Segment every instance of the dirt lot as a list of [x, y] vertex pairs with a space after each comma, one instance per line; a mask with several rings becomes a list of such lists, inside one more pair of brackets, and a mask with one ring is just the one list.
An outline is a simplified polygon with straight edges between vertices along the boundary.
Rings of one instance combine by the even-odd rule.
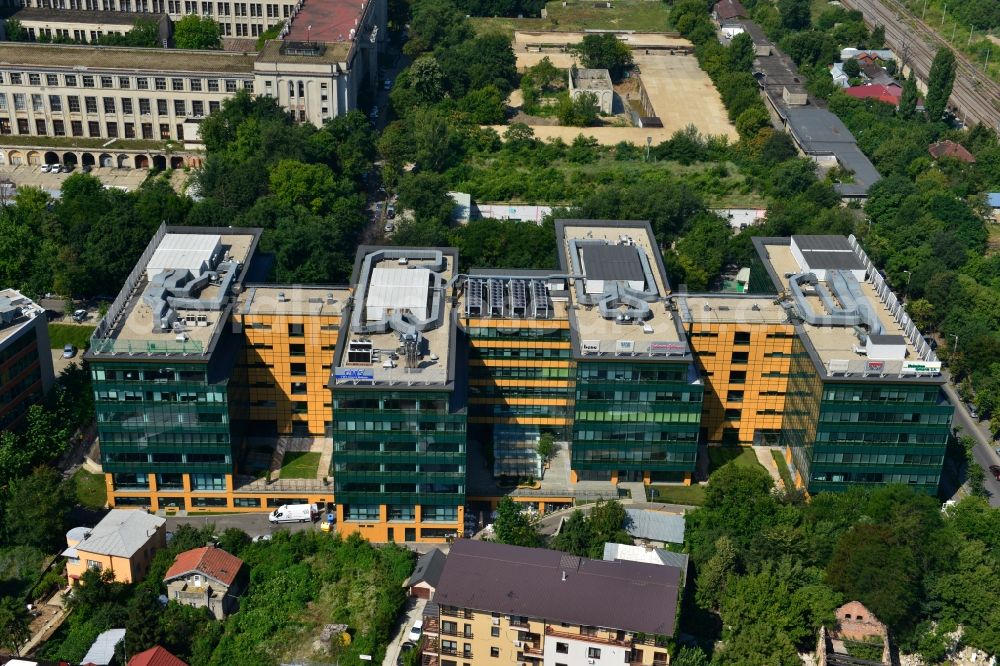
[[[695, 56], [660, 52], [654, 56], [635, 50], [633, 54], [642, 80], [655, 112], [663, 124], [662, 128], [610, 127], [575, 128], [547, 125], [531, 125], [539, 139], [561, 138], [569, 143], [581, 133], [596, 138], [602, 145], [613, 145], [625, 141], [644, 146], [649, 136], [655, 144], [667, 140], [678, 130], [692, 124], [703, 134], [724, 135], [735, 141], [738, 137], [735, 128], [729, 121], [720, 96], [706, 73], [701, 70]], [[568, 68], [577, 63], [576, 57], [568, 53], [543, 53], [528, 50], [534, 44], [571, 44], [582, 38], [582, 33], [540, 33], [520, 31], [515, 33], [514, 48], [520, 71], [537, 63], [547, 56], [556, 67]], [[666, 35], [644, 35], [630, 37], [652, 45], [680, 47], [691, 43]], [[515, 107], [520, 106], [520, 94], [511, 96], [509, 103]], [[493, 127], [502, 135], [506, 127]]]

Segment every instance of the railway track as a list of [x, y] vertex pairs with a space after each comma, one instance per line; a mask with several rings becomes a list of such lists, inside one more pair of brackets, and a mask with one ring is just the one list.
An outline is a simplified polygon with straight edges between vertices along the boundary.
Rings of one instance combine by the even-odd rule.
[[[882, 25], [885, 30], [886, 39], [901, 61], [912, 68], [920, 79], [926, 81], [936, 52], [942, 46], [951, 48], [941, 36], [911, 13], [908, 9], [896, 0], [841, 0], [846, 7], [862, 11], [867, 22], [872, 25]], [[957, 67], [955, 81], [949, 106], [967, 126], [980, 122], [1000, 131], [1000, 86], [977, 68], [962, 53], [955, 51]]]

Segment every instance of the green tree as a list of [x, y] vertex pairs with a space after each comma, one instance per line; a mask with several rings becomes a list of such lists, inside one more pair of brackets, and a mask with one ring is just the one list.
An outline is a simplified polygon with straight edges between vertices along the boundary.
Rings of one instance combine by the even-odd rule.
[[481, 125], [503, 124], [506, 116], [506, 106], [504, 97], [498, 88], [492, 84], [470, 92], [459, 101], [459, 108], [469, 114], [471, 122]]
[[942, 118], [952, 91], [956, 73], [956, 62], [954, 54], [950, 48], [942, 47], [937, 53], [933, 61], [928, 79], [928, 89], [925, 101], [925, 109], [928, 119], [934, 122]]
[[778, 9], [780, 13], [782, 26], [790, 30], [802, 30], [810, 26], [811, 18], [811, 10], [809, 0], [778, 0]]
[[892, 530], [882, 525], [872, 524], [858, 524], [842, 535], [838, 541], [827, 569], [827, 579], [830, 585], [852, 599], [858, 599], [893, 630], [900, 631], [912, 619], [914, 606], [917, 601], [917, 590], [919, 575], [913, 553], [906, 546], [899, 544]]
[[30, 639], [30, 619], [28, 615], [26, 605], [14, 597], [6, 596], [0, 601], [0, 645], [14, 655], [20, 655], [20, 649]]
[[337, 199], [352, 194], [352, 189], [349, 184], [338, 182], [330, 168], [321, 164], [308, 164], [293, 160], [282, 160], [270, 168], [270, 188], [277, 200], [289, 206], [302, 205], [315, 214], [323, 214], [330, 211]]
[[21, 22], [16, 19], [11, 18], [4, 21], [4, 29], [7, 40], [16, 42], [23, 41], [28, 41], [28, 34], [21, 23]]
[[675, 658], [669, 663], [673, 666], [709, 666], [710, 660], [700, 648], [684, 646], [680, 648]]
[[580, 43], [571, 49], [578, 54], [585, 68], [608, 69], [613, 79], [617, 80], [621, 78], [626, 68], [632, 64], [633, 60], [630, 48], [613, 33], [597, 33], [586, 35]]
[[749, 139], [755, 137], [761, 129], [770, 126], [770, 116], [767, 110], [761, 105], [754, 105], [739, 115], [735, 123], [737, 131], [742, 139]]
[[177, 49], [221, 49], [221, 29], [219, 23], [208, 17], [201, 17], [193, 14], [185, 16], [174, 24], [174, 44]]
[[71, 494], [56, 470], [48, 467], [38, 467], [30, 475], [11, 482], [7, 500], [4, 527], [8, 540], [15, 544], [32, 546], [47, 550], [53, 550], [59, 546], [65, 532], [69, 511], [73, 504]]
[[278, 39], [285, 24], [285, 21], [279, 21], [278, 23], [268, 28], [257, 37], [256, 47], [258, 51], [262, 50], [267, 41]]
[[908, 120], [915, 118], [919, 95], [914, 74], [912, 71], [905, 81], [902, 89], [898, 112], [901, 118]]
[[747, 32], [742, 32], [733, 38], [728, 48], [728, 55], [730, 67], [734, 71], [741, 72], [750, 71], [755, 55], [755, 49], [752, 38]]
[[699, 570], [696, 587], [696, 601], [700, 607], [710, 610], [718, 611], [725, 596], [730, 577], [736, 574], [739, 562], [737, 552], [730, 538], [722, 535], [714, 544], [715, 553]]
[[557, 111], [560, 124], [567, 126], [584, 127], [591, 125], [596, 121], [599, 113], [599, 107], [596, 95], [589, 92], [581, 92], [571, 99], [568, 95], [561, 99]]
[[542, 541], [533, 519], [528, 513], [521, 510], [521, 506], [505, 495], [497, 509], [497, 516], [493, 524], [496, 542], [511, 545], [530, 547], [537, 547], [541, 545]]
[[549, 544], [550, 548], [582, 557], [588, 557], [595, 539], [591, 525], [581, 510], [577, 509], [564, 521], [558, 534], [554, 535]]
[[539, 456], [543, 461], [547, 461], [554, 454], [554, 439], [552, 433], [545, 432], [540, 435], [537, 447], [537, 452]]
[[455, 204], [449, 193], [447, 179], [441, 175], [429, 172], [418, 172], [404, 175], [400, 181], [398, 190], [399, 194], [399, 205], [403, 210], [412, 211], [414, 218], [420, 222], [433, 222], [444, 225], [449, 225]]
[[125, 41], [127, 46], [152, 48], [162, 46], [160, 35], [159, 26], [155, 21], [144, 19], [138, 19], [125, 36]]
[[444, 93], [444, 75], [438, 62], [432, 55], [426, 55], [415, 60], [408, 70], [406, 81], [417, 96], [418, 103], [424, 105], [431, 105], [440, 101]]
[[850, 78], [854, 78], [860, 76], [861, 72], [861, 68], [857, 59], [853, 58], [849, 58], [843, 62], [842, 67], [843, 72]]

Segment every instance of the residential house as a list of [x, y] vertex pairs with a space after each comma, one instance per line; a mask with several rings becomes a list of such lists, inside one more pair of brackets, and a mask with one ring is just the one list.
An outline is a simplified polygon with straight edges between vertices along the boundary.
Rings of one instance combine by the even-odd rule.
[[187, 666], [187, 664], [162, 647], [158, 645], [133, 656], [128, 662], [128, 666]]
[[842, 88], [847, 88], [850, 84], [850, 78], [843, 70], [843, 62], [836, 62], [831, 65], [830, 70], [831, 76], [834, 84]]
[[128, 583], [137, 582], [145, 576], [156, 551], [166, 546], [166, 519], [137, 510], [113, 509], [94, 528], [76, 527], [67, 532], [67, 549], [61, 554], [68, 558], [66, 570], [70, 583], [78, 579], [88, 569], [111, 570], [116, 581]]
[[410, 596], [429, 600], [433, 595], [443, 570], [446, 559], [445, 553], [435, 548], [419, 557], [413, 572], [403, 583], [403, 587], [407, 589]]
[[450, 666], [460, 662], [472, 666], [567, 664], [666, 666], [669, 662], [668, 639], [675, 633], [681, 572], [677, 567], [644, 562], [592, 560], [545, 549], [525, 548], [462, 538], [452, 545], [433, 598], [424, 615], [423, 663]]
[[945, 140], [931, 144], [928, 149], [930, 154], [936, 159], [940, 159], [946, 157], [954, 158], [967, 163], [975, 163], [976, 159], [964, 146], [956, 142], [949, 140]]
[[688, 570], [689, 556], [684, 553], [677, 553], [650, 546], [613, 543], [605, 543], [603, 557], [604, 561], [626, 561], [641, 562], [663, 566], [672, 566], [682, 570], [681, 583], [685, 584]]
[[873, 99], [893, 106], [898, 107], [902, 94], [902, 89], [899, 85], [894, 83], [889, 85], [877, 83], [869, 83], [864, 85], [854, 86], [848, 88], [844, 91], [847, 95], [857, 99]]
[[625, 508], [627, 516], [625, 526], [626, 532], [634, 539], [647, 543], [660, 544], [674, 543], [679, 544], [684, 542], [685, 522], [684, 515], [655, 510], [629, 508]]
[[868, 49], [846, 48], [841, 50], [840, 57], [841, 61], [856, 57], [859, 61], [868, 60], [895, 61], [895, 55], [890, 49]]
[[246, 578], [243, 574], [244, 567], [242, 560], [220, 548], [211, 545], [179, 553], [164, 577], [168, 599], [197, 608], [207, 608], [219, 621], [238, 610], [238, 599], [246, 586]]
[[887, 628], [864, 605], [857, 601], [851, 601], [838, 608], [835, 613], [837, 623], [836, 627], [828, 631], [822, 626], [820, 630], [820, 638], [817, 651], [817, 659], [819, 666], [874, 666], [891, 664], [889, 638]]

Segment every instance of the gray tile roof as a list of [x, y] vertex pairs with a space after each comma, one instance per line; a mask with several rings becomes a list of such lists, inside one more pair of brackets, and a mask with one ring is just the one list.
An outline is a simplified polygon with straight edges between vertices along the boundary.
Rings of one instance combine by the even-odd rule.
[[407, 580], [403, 582], [403, 587], [410, 587], [419, 583], [424, 582], [432, 587], [436, 587], [444, 567], [446, 557], [443, 552], [436, 548], [434, 548], [418, 558], [414, 571]]
[[685, 519], [683, 515], [673, 514], [660, 511], [630, 508], [625, 508], [628, 517], [625, 528], [629, 535], [635, 538], [668, 543], [684, 543]]
[[95, 640], [81, 662], [81, 664], [93, 664], [96, 666], [105, 666], [113, 662], [115, 658], [115, 649], [118, 644], [123, 641], [127, 630], [123, 628], [116, 629], [110, 629], [100, 634]]
[[452, 545], [433, 600], [440, 605], [562, 622], [662, 635], [673, 635], [680, 576], [678, 568], [625, 561], [608, 562], [581, 558], [552, 550], [527, 548], [463, 539]]
[[165, 518], [160, 517], [138, 510], [113, 509], [91, 530], [89, 535], [76, 546], [77, 551], [121, 557], [130, 557], [145, 545], [151, 535], [166, 522]]

